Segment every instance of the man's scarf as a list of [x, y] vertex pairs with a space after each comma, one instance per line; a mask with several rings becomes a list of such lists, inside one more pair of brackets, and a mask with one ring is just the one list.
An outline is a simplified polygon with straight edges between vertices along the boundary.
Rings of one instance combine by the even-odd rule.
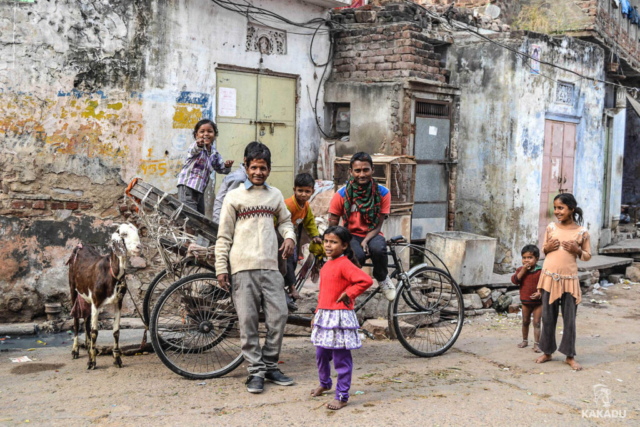
[[345, 188], [344, 209], [343, 219], [347, 225], [351, 210], [351, 205], [355, 205], [357, 209], [361, 214], [370, 231], [376, 228], [379, 222], [379, 218], [381, 209], [381, 196], [378, 185], [373, 178], [366, 184], [360, 186], [355, 180], [352, 175], [348, 181]]

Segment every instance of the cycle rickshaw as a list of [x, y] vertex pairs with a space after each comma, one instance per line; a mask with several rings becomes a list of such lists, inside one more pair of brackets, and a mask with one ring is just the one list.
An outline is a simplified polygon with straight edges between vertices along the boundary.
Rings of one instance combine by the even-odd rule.
[[[126, 192], [136, 207], [137, 217], [152, 238], [165, 269], [156, 275], [146, 292], [143, 307], [143, 317], [149, 327], [154, 350], [165, 365], [174, 372], [187, 378], [200, 380], [220, 377], [234, 370], [243, 362], [237, 316], [229, 293], [219, 287], [213, 264], [213, 244], [217, 225], [160, 190], [139, 180], [133, 180]], [[401, 235], [387, 240], [391, 277], [397, 281], [397, 296], [388, 306], [389, 330], [408, 351], [419, 357], [434, 357], [444, 353], [453, 346], [461, 331], [464, 319], [464, 306], [461, 290], [440, 258], [426, 248], [407, 243]], [[301, 290], [319, 259], [310, 254], [296, 275], [296, 289]], [[287, 324], [309, 327], [314, 313], [296, 313], [289, 314]], [[357, 298], [354, 310], [358, 312], [381, 291], [379, 287]], [[418, 255], [424, 261], [405, 270], [402, 260], [405, 250]]]

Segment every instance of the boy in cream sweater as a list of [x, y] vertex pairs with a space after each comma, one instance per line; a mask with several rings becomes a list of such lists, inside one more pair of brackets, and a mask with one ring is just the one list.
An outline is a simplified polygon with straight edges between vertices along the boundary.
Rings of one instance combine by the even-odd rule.
[[[230, 274], [232, 278], [231, 291], [239, 321], [240, 335], [243, 356], [248, 363], [249, 376], [246, 382], [247, 390], [252, 393], [262, 393], [265, 379], [280, 385], [293, 385], [293, 380], [278, 370], [278, 360], [288, 313], [283, 278], [278, 268], [278, 246], [274, 218], [278, 231], [285, 239], [281, 247], [284, 259], [291, 256], [295, 245], [295, 234], [290, 214], [280, 191], [266, 184], [271, 168], [271, 152], [263, 143], [251, 148], [245, 159], [245, 167], [248, 177], [244, 184], [228, 193], [222, 205], [217, 240], [215, 249], [217, 278], [221, 287], [228, 290]], [[264, 345], [261, 349], [258, 331], [260, 307], [265, 314], [265, 321], [268, 332]]]

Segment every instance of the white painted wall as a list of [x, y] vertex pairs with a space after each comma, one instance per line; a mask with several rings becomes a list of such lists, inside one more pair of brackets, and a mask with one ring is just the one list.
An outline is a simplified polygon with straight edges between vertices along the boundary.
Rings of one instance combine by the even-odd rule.
[[[314, 67], [309, 57], [309, 50], [312, 30], [291, 26], [272, 20], [265, 20], [264, 24], [287, 31], [287, 55], [262, 55], [257, 52], [248, 52], [245, 47], [247, 23], [246, 17], [220, 8], [208, 0], [181, 0], [157, 14], [165, 13], [164, 36], [155, 39], [152, 50], [164, 51], [159, 60], [151, 56], [147, 59], [148, 75], [143, 96], [143, 114], [146, 133], [141, 149], [143, 160], [151, 148], [152, 157], [169, 152], [169, 157], [175, 159], [183, 157], [192, 139], [191, 134], [192, 129], [176, 129], [173, 121], [176, 100], [181, 92], [197, 92], [208, 94], [210, 98], [210, 108], [215, 119], [216, 105], [216, 67], [221, 64], [257, 69], [261, 68], [300, 76], [297, 111], [298, 143], [296, 167], [299, 168], [316, 160], [319, 142], [319, 136], [308, 94], [314, 101], [322, 69]], [[318, 17], [327, 17], [327, 9], [297, 0], [266, 0], [253, 3], [283, 16], [293, 21], [305, 21]], [[329, 36], [324, 32], [315, 37], [313, 54], [317, 63], [325, 63], [329, 50]], [[154, 178], [154, 183], [167, 190], [175, 189], [175, 179], [166, 176]], [[319, 110], [323, 109], [323, 94], [321, 89], [320, 95]], [[127, 179], [140, 171], [130, 171]]]

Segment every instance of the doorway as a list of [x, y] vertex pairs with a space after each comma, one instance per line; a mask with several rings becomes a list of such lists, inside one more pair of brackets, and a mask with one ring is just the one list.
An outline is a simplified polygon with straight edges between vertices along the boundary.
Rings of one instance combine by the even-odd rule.
[[573, 193], [574, 172], [576, 139], [576, 124], [551, 120], [545, 120], [544, 149], [540, 205], [538, 241], [541, 248], [543, 244], [544, 234], [547, 226], [553, 219], [553, 200], [558, 193]]
[[417, 165], [416, 176], [416, 183], [415, 194], [411, 236], [411, 240], [425, 240], [427, 233], [445, 231], [447, 222], [449, 169], [450, 161], [449, 150], [451, 127], [450, 115], [451, 111], [451, 104], [446, 102], [415, 100], [415, 124], [414, 153]]
[[[225, 160], [230, 159], [235, 161], [234, 169], [239, 168], [243, 160], [244, 149], [250, 141], [258, 141], [268, 146], [272, 156], [272, 167], [268, 183], [281, 191], [285, 198], [292, 195], [295, 170], [296, 106], [297, 78], [292, 76], [269, 75], [255, 71], [242, 71], [228, 70], [217, 68], [217, 104], [216, 119], [220, 134], [217, 140], [217, 149]], [[217, 180], [216, 187], [220, 184], [221, 180]]]

